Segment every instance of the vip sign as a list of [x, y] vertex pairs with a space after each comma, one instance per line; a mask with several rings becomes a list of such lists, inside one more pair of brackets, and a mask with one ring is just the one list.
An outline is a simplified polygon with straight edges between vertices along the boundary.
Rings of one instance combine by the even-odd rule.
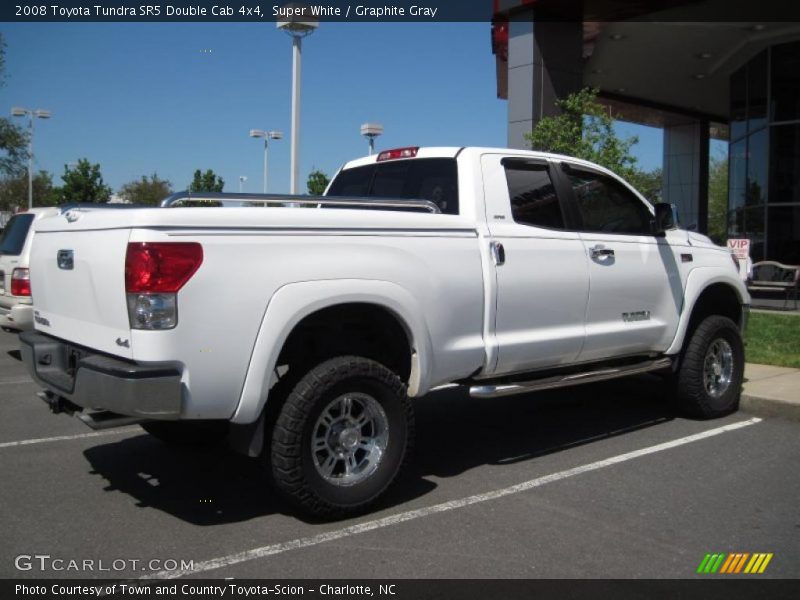
[[727, 247], [731, 249], [739, 264], [739, 272], [743, 280], [747, 280], [749, 276], [752, 265], [752, 262], [750, 258], [750, 240], [742, 238], [740, 239], [727, 239]]

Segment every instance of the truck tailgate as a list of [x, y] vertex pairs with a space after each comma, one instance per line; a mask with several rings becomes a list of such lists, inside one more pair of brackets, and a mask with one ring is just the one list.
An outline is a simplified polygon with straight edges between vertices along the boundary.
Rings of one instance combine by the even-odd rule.
[[36, 329], [79, 345], [126, 358], [132, 357], [124, 278], [125, 256], [130, 229], [126, 228], [60, 231], [37, 230], [30, 261], [31, 283]]

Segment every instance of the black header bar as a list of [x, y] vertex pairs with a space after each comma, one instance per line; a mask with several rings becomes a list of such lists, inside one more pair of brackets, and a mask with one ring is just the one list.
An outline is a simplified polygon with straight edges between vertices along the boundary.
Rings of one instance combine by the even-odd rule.
[[342, 0], [306, 1], [304, 9], [297, 8], [300, 2], [245, 0], [48, 0], [12, 0], [0, 3], [0, 21], [11, 22], [261, 22], [267, 23], [290, 18], [301, 20], [313, 19], [323, 22], [489, 22], [497, 15], [514, 18], [531, 18], [534, 13], [537, 20], [592, 21], [723, 22], [773, 22], [800, 21], [800, 3], [789, 0], [632, 0], [625, 2], [609, 2], [605, 0]]

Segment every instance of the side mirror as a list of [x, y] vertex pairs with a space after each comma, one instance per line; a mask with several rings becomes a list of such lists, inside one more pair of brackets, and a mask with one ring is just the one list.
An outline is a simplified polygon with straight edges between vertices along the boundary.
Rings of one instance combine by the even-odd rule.
[[678, 222], [679, 224], [677, 207], [673, 204], [669, 203], [656, 203], [654, 206], [655, 210], [654, 227], [654, 233], [657, 235], [663, 235], [666, 230], [678, 228]]

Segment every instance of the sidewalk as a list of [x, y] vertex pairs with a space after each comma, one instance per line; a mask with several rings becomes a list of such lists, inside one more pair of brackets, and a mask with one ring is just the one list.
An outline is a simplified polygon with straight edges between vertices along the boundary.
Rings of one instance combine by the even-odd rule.
[[742, 410], [758, 416], [777, 417], [800, 421], [800, 369], [789, 368], [747, 363], [745, 369], [745, 379], [740, 406]]

